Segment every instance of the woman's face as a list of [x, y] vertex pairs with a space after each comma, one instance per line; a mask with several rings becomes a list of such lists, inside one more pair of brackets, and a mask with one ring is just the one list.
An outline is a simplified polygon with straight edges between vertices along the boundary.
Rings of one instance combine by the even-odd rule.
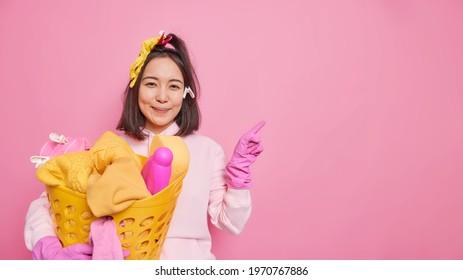
[[172, 59], [165, 57], [159, 57], [153, 59], [146, 65], [141, 82], [139, 90], [139, 96], [138, 101], [140, 109], [146, 120], [146, 124], [145, 128], [157, 134], [165, 130], [174, 120], [177, 115], [180, 111], [182, 105], [184, 88], [184, 83], [182, 74], [179, 68]]

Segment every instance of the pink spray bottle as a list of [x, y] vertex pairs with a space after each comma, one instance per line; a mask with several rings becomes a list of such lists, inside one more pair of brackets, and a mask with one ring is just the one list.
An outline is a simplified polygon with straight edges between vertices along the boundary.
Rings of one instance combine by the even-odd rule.
[[151, 157], [149, 157], [143, 168], [141, 172], [143, 178], [149, 191], [153, 195], [159, 192], [169, 185], [169, 181], [171, 176], [171, 172], [173, 156], [171, 150], [166, 147], [159, 147], [154, 153]]

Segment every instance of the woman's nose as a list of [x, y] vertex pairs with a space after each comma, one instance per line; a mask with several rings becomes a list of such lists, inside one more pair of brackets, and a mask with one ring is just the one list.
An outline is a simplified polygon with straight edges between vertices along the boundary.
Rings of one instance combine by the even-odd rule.
[[157, 94], [156, 95], [156, 101], [158, 101], [160, 103], [164, 103], [168, 101], [168, 94], [167, 89], [163, 88], [160, 88]]

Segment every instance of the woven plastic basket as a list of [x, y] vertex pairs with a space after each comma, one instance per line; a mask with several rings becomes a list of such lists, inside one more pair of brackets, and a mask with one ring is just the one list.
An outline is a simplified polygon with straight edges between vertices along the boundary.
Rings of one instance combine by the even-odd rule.
[[[124, 211], [111, 215], [117, 227], [117, 233], [121, 242], [123, 249], [130, 251], [130, 256], [125, 259], [135, 259], [144, 260], [159, 259], [162, 247], [171, 221], [178, 197], [181, 192], [183, 181], [186, 171], [167, 187], [160, 192], [147, 198], [137, 201]], [[85, 194], [76, 192], [63, 186], [55, 187], [46, 186], [46, 189], [50, 203], [50, 212], [55, 224], [57, 236], [63, 244], [63, 246], [67, 246], [78, 243], [88, 243], [88, 239], [90, 231], [90, 225], [96, 218], [92, 213], [87, 203]]]

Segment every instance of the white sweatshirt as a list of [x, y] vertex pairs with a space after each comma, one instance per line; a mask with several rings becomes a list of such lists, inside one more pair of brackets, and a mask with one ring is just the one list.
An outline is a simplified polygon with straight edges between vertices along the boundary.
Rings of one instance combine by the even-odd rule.
[[[197, 259], [216, 259], [211, 252], [211, 238], [208, 227], [207, 219], [209, 214], [212, 224], [233, 234], [239, 234], [243, 229], [249, 217], [251, 210], [250, 190], [238, 190], [228, 187], [225, 182], [225, 171], [226, 159], [222, 147], [213, 140], [197, 133], [181, 137], [188, 147], [190, 154], [190, 163], [189, 170], [184, 180], [182, 190], [178, 198], [177, 204], [161, 254], [160, 259], [180, 259], [184, 260]], [[49, 203], [44, 192], [40, 197], [32, 202], [26, 215], [25, 234], [25, 242], [27, 247], [30, 251], [40, 238], [49, 235], [55, 235], [53, 221], [49, 214]], [[120, 136], [127, 141], [136, 154], [147, 156], [154, 134], [145, 130], [150, 136], [142, 142], [124, 134]], [[180, 128], [174, 123], [160, 134], [169, 135], [174, 135]]]

